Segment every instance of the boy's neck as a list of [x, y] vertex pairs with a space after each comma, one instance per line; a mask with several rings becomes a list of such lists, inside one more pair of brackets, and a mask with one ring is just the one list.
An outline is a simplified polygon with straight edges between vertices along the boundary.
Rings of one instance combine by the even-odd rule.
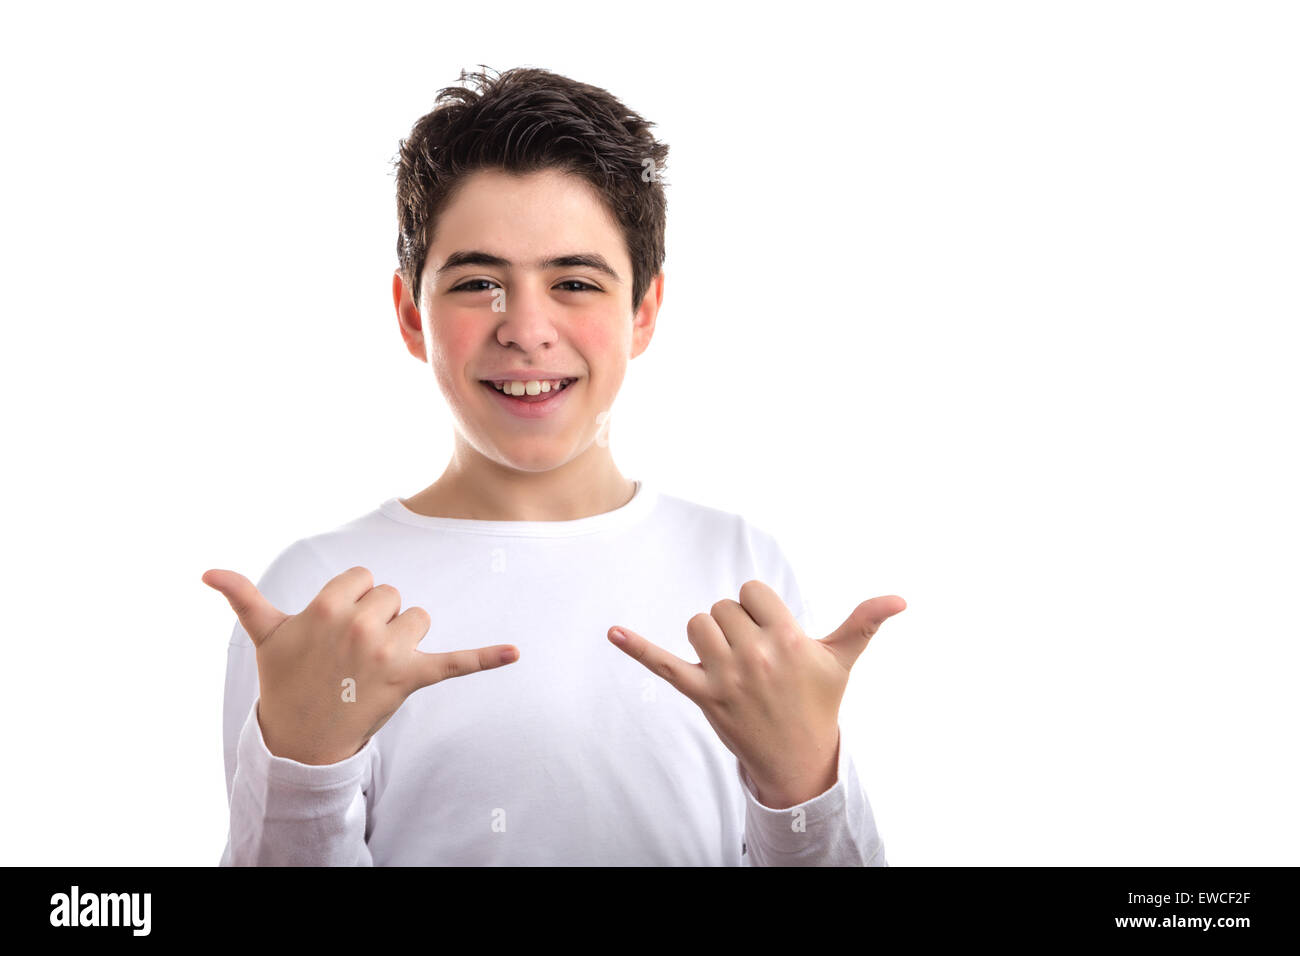
[[573, 520], [613, 511], [626, 505], [632, 498], [636, 489], [635, 482], [622, 476], [610, 458], [593, 468], [577, 460], [551, 471], [530, 473], [506, 470], [490, 462], [471, 468], [459, 468], [455, 459], [436, 482], [408, 499], [400, 499], [403, 505], [415, 513], [435, 517], [498, 521], [556, 521]]

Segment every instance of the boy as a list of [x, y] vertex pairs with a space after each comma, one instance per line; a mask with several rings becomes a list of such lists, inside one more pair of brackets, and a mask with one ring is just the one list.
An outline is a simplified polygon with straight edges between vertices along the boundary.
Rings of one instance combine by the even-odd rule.
[[[906, 606], [896, 595], [867, 601], [832, 635], [818, 642], [791, 569], [774, 539], [738, 516], [687, 502], [621, 476], [604, 432], [629, 360], [647, 348], [662, 299], [666, 202], [658, 173], [668, 152], [641, 118], [604, 91], [542, 70], [518, 69], [493, 78], [471, 73], [481, 89], [447, 88], [402, 144], [397, 176], [400, 234], [392, 294], [406, 350], [429, 364], [457, 422], [453, 460], [435, 483], [331, 531], [296, 541], [275, 559], [256, 586], [234, 571], [209, 570], [202, 580], [225, 595], [239, 618], [228, 651], [224, 729], [231, 831], [221, 865], [774, 865], [887, 865], [868, 802], [839, 731], [838, 710], [851, 666], [881, 622]], [[517, 642], [444, 652], [497, 637]]]

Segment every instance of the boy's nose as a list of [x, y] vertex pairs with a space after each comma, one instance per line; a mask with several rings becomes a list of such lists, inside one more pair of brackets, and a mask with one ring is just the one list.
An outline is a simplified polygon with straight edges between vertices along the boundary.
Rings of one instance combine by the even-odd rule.
[[529, 355], [555, 344], [559, 339], [557, 327], [543, 308], [511, 302], [506, 312], [502, 313], [496, 331], [498, 341], [504, 346], [516, 346]]

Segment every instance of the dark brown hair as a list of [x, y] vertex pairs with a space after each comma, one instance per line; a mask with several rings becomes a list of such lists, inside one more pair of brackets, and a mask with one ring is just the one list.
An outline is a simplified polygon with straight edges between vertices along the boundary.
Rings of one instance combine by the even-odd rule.
[[435, 108], [415, 123], [408, 138], [401, 140], [396, 166], [399, 269], [420, 306], [420, 277], [439, 217], [468, 175], [483, 168], [523, 174], [553, 167], [579, 176], [599, 192], [622, 232], [633, 270], [632, 307], [635, 311], [665, 259], [666, 202], [661, 175], [669, 148], [649, 134], [652, 124], [625, 107], [607, 91], [542, 69], [516, 68], [490, 78], [485, 72], [461, 73], [460, 80], [474, 80], [479, 91], [453, 85], [438, 91]]

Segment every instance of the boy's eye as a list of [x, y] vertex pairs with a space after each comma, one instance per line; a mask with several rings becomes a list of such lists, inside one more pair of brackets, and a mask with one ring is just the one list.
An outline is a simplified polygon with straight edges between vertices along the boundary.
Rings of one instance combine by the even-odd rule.
[[[470, 288], [480, 283], [492, 286], [498, 285], [491, 280], [481, 279], [471, 279], [454, 287], [449, 291], [486, 291], [482, 288]], [[558, 284], [560, 286], [575, 286], [580, 287], [566, 290], [575, 292], [586, 290], [599, 291], [597, 288], [579, 280], [567, 280]]]
[[485, 291], [480, 288], [471, 289], [470, 287], [477, 284], [482, 283], [489, 285], [497, 285], [490, 280], [480, 279], [472, 279], [460, 284], [449, 291]]

